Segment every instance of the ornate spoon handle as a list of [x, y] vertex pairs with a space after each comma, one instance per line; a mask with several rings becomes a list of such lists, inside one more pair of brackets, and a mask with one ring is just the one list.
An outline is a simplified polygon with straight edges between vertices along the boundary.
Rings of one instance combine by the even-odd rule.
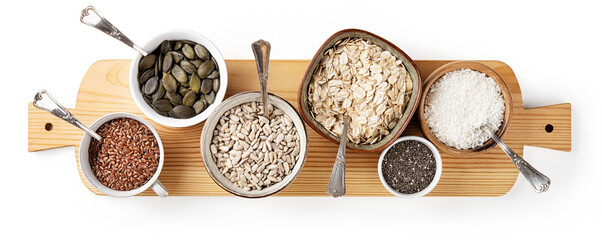
[[268, 106], [269, 102], [268, 97], [268, 92], [267, 88], [268, 82], [269, 62], [269, 58], [271, 47], [270, 43], [264, 40], [260, 39], [252, 44], [252, 49], [255, 57], [260, 84], [262, 95], [263, 110], [263, 115], [267, 117], [269, 115], [268, 110]]
[[80, 18], [81, 22], [87, 25], [97, 29], [122, 42], [137, 51], [144, 57], [149, 54], [144, 50], [135, 44], [127, 37], [112, 24], [98, 13], [94, 7], [90, 5], [82, 10]]
[[349, 118], [345, 116], [344, 119], [344, 124], [340, 140], [340, 143], [337, 156], [333, 168], [330, 180], [327, 189], [327, 193], [334, 197], [338, 197], [342, 196], [346, 193], [345, 182], [345, 155], [347, 139], [347, 132], [349, 124]]
[[35, 94], [33, 105], [37, 108], [48, 112], [66, 121], [83, 130], [90, 135], [99, 141], [102, 141], [102, 139], [96, 132], [92, 130], [82, 123], [73, 115], [57, 101], [45, 90], [42, 90]]
[[536, 192], [540, 193], [544, 192], [548, 190], [551, 183], [551, 180], [546, 176], [537, 170], [505, 144], [494, 134], [487, 128], [483, 128], [490, 136], [501, 148], [510, 158], [522, 174], [528, 181]]

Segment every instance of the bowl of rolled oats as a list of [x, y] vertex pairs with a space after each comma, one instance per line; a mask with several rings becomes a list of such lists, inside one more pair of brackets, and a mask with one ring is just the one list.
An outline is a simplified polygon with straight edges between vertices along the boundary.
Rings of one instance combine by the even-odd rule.
[[333, 34], [320, 48], [310, 63], [301, 82], [298, 93], [298, 104], [303, 118], [317, 133], [338, 144], [343, 127], [343, 117], [347, 114], [351, 119], [348, 135], [347, 148], [360, 152], [380, 152], [393, 143], [402, 133], [408, 124], [419, 103], [422, 83], [418, 68], [410, 57], [392, 43], [372, 33], [357, 29], [346, 29]]
[[201, 137], [201, 153], [205, 167], [211, 178], [223, 189], [237, 196], [252, 198], [265, 197], [276, 193], [284, 189], [292, 183], [300, 172], [304, 165], [308, 149], [308, 141], [306, 129], [300, 115], [289, 102], [275, 95], [269, 93], [268, 115], [263, 114], [262, 96], [261, 92], [245, 92], [233, 96], [221, 103], [205, 122]]

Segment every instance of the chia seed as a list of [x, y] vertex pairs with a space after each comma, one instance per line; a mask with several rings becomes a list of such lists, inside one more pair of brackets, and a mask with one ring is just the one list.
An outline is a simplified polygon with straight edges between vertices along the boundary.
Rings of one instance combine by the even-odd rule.
[[420, 142], [411, 140], [402, 141], [392, 146], [384, 156], [382, 164], [382, 172], [385, 182], [393, 189], [398, 192], [405, 194], [411, 194], [419, 192], [423, 190], [433, 181], [436, 171], [436, 163], [435, 158], [431, 150], [424, 144]]

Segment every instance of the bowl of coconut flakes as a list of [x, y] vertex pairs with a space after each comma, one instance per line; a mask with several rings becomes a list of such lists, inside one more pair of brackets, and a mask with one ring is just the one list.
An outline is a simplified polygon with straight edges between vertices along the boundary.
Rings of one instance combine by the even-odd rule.
[[418, 115], [421, 130], [425, 137], [441, 150], [451, 154], [472, 154], [481, 153], [495, 146], [495, 143], [482, 128], [487, 128], [496, 134], [501, 139], [505, 136], [512, 114], [512, 99], [509, 88], [501, 76], [493, 69], [481, 63], [470, 61], [456, 61], [444, 65], [435, 70], [426, 80], [423, 89], [424, 93], [419, 104]]

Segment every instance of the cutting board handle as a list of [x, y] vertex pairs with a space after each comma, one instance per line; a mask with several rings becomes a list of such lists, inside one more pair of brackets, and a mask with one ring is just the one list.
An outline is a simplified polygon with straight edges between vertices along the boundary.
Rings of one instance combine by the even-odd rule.
[[[35, 108], [31, 102], [28, 105], [28, 151], [32, 152], [76, 145], [80, 140], [84, 133], [74, 126], [42, 110]], [[74, 112], [70, 108], [69, 111]]]
[[518, 139], [525, 145], [545, 148], [563, 151], [571, 151], [571, 103], [563, 103], [554, 105], [525, 109], [521, 111], [515, 111], [511, 124], [513, 129], [517, 131], [521, 131], [522, 135], [527, 136], [525, 139]]

